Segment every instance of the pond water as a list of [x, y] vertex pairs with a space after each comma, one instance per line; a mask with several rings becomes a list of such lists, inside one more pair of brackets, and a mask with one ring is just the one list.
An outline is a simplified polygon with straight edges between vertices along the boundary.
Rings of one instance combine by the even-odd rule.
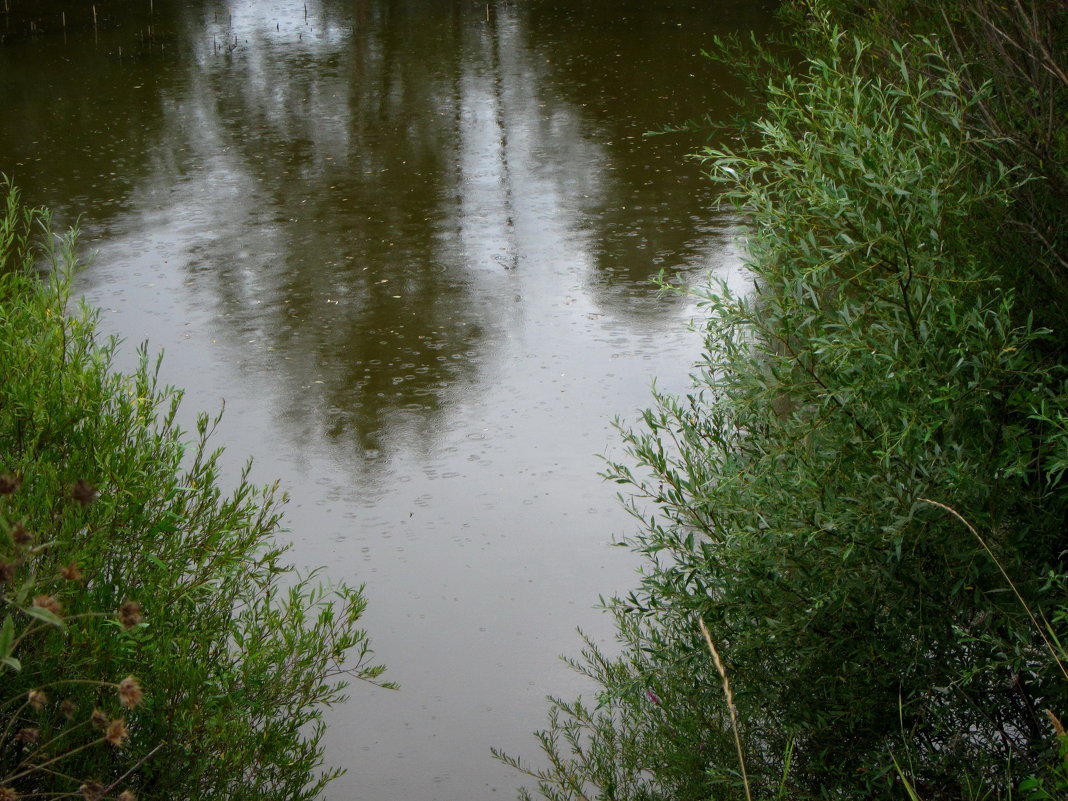
[[278, 478], [292, 498], [286, 515], [292, 560], [304, 569], [325, 564], [324, 578], [368, 585], [366, 628], [399, 693], [355, 685], [349, 702], [329, 713], [328, 761], [350, 768], [327, 795], [361, 801], [480, 801], [512, 796], [520, 778], [488, 756], [491, 745], [538, 760], [531, 732], [545, 721], [545, 697], [589, 690], [557, 657], [579, 650], [576, 625], [610, 644], [609, 620], [594, 609], [599, 597], [635, 584], [636, 557], [609, 544], [634, 525], [598, 476], [601, 454], [621, 456], [612, 418], [636, 419], [653, 385], [683, 391], [701, 342], [686, 328], [696, 309], [683, 297], [657, 295], [649, 280], [661, 270], [695, 283], [711, 272], [739, 282], [734, 219], [714, 209], [714, 192], [684, 155], [702, 144], [695, 134], [644, 138], [643, 132], [709, 112], [722, 117], [731, 80], [699, 51], [716, 35], [769, 27], [772, 2], [629, 0], [241, 0], [72, 3], [6, 0], [0, 23], [0, 169], [19, 184], [28, 203], [51, 206], [60, 227], [79, 222], [87, 266], [77, 290], [102, 311], [103, 330], [124, 337], [123, 364], [132, 364], [138, 342], [165, 351], [164, 378], [187, 389], [186, 414], [227, 407], [216, 443], [227, 446], [231, 470], [252, 455], [260, 483]]

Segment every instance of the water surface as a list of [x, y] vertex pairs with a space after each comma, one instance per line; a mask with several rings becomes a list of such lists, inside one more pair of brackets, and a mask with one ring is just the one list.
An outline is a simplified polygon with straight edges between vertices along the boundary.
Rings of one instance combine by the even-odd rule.
[[368, 585], [367, 628], [400, 693], [354, 686], [350, 702], [330, 713], [329, 760], [351, 770], [329, 790], [330, 798], [366, 801], [484, 801], [513, 795], [518, 778], [488, 757], [491, 745], [536, 757], [531, 731], [544, 723], [545, 694], [569, 695], [587, 689], [557, 658], [579, 648], [576, 625], [610, 641], [608, 622], [592, 608], [599, 596], [631, 587], [637, 560], [609, 543], [633, 526], [599, 478], [599, 452], [620, 456], [612, 417], [636, 418], [655, 377], [663, 389], [682, 390], [701, 343], [685, 326], [696, 310], [683, 298], [657, 295], [649, 282], [660, 270], [693, 282], [712, 272], [738, 281], [733, 219], [715, 210], [712, 190], [682, 155], [702, 144], [694, 134], [644, 139], [644, 131], [711, 111], [720, 117], [730, 80], [699, 54], [715, 34], [766, 28], [770, 11], [759, 2], [348, 0], [97, 3], [96, 27], [85, 5], [9, 0], [11, 14], [0, 16], [0, 170], [15, 178], [30, 203], [49, 205], [62, 226], [79, 222], [89, 265], [77, 289], [103, 312], [103, 328], [124, 337], [126, 365], [141, 340], [166, 351], [164, 378], [187, 389], [187, 413], [227, 406], [218, 437], [233, 469], [253, 455], [257, 480], [280, 479], [292, 498], [287, 515], [293, 562], [305, 568], [326, 564], [325, 578]]

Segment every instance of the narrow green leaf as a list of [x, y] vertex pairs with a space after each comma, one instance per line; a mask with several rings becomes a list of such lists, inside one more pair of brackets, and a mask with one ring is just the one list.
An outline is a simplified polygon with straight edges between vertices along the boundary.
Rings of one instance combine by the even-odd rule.
[[11, 653], [14, 641], [14, 622], [12, 616], [8, 614], [0, 628], [0, 657], [8, 657]]
[[31, 617], [37, 619], [61, 629], [66, 629], [66, 624], [62, 619], [49, 610], [36, 606], [24, 607], [22, 611]]

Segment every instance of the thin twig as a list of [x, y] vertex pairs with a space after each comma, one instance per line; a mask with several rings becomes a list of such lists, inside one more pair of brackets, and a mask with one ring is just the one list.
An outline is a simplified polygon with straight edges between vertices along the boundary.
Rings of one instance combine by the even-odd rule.
[[1001, 573], [1030, 619], [1035, 629], [1039, 634], [1064, 676], [1068, 680], [1068, 671], [1033, 613], [1002, 565], [981, 535], [976, 530], [962, 515], [948, 505], [926, 498], [920, 498], [919, 500], [947, 511], [963, 523], [979, 542]]
[[163, 741], [154, 748], [143, 757], [121, 776], [117, 779], [103, 791], [104, 796], [108, 794], [112, 791], [125, 779], [147, 761], [167, 743]]
[[722, 681], [738, 755], [739, 763], [747, 801], [752, 801], [750, 786], [746, 770], [744, 754], [740, 734], [736, 708], [733, 701], [733, 697], [728, 677], [719, 655], [703, 618], [699, 618], [699, 625]]

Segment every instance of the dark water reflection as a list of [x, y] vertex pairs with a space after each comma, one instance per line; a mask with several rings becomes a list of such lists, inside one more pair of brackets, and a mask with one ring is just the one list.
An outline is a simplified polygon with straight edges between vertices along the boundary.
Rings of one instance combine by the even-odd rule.
[[331, 791], [332, 798], [476, 801], [510, 795], [514, 778], [487, 758], [490, 745], [531, 752], [529, 731], [543, 723], [543, 695], [583, 688], [555, 657], [576, 647], [576, 622], [604, 637], [606, 625], [589, 609], [598, 595], [628, 587], [634, 561], [606, 544], [629, 524], [598, 477], [596, 453], [617, 448], [607, 420], [645, 405], [652, 378], [681, 389], [699, 343], [683, 329], [694, 310], [683, 299], [655, 296], [647, 281], [661, 269], [697, 280], [710, 270], [733, 275], [732, 219], [714, 213], [711, 189], [681, 156], [701, 143], [682, 136], [643, 139], [642, 132], [715, 109], [730, 81], [697, 55], [714, 34], [767, 27], [770, 3], [631, 0], [404, 0], [184, 2], [101, 0], [95, 28], [84, 4], [9, 0], [10, 14], [0, 16], [0, 170], [15, 178], [30, 202], [49, 205], [64, 226], [81, 217], [83, 240], [97, 255], [78, 286], [103, 311], [106, 330], [167, 349], [166, 378], [189, 389], [190, 408], [228, 407], [220, 438], [236, 456], [254, 454], [262, 481], [279, 476], [294, 498], [289, 516], [296, 563], [328, 566], [328, 577], [369, 584], [368, 629], [401, 694], [355, 689], [353, 702], [332, 714], [330, 759], [352, 769]]

